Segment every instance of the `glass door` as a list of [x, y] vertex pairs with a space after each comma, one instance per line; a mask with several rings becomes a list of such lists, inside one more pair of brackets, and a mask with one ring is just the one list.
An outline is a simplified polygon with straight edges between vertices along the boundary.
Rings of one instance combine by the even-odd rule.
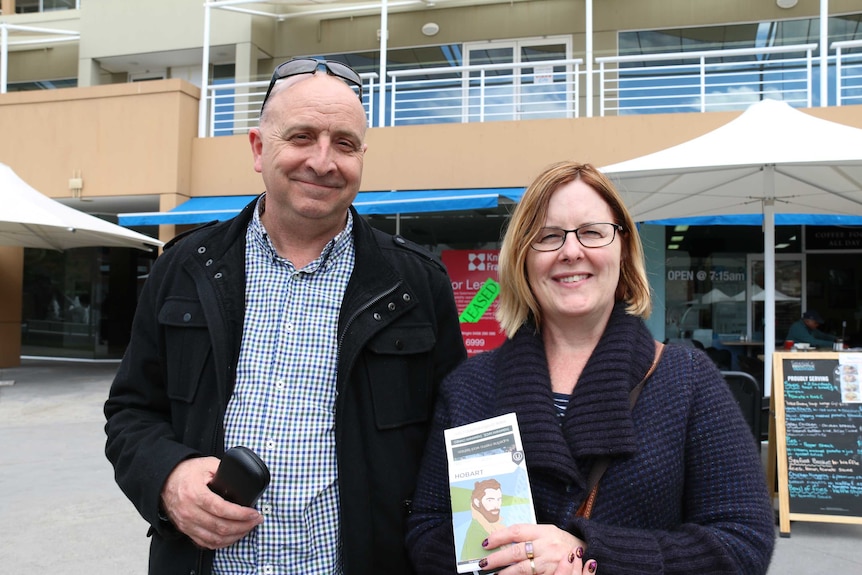
[[544, 62], [564, 60], [571, 58], [571, 39], [567, 37], [464, 44], [464, 65], [482, 67], [468, 71], [463, 78], [466, 102], [464, 122], [572, 117], [573, 76], [571, 66], [542, 64]]
[[[788, 255], [776, 255], [775, 269], [775, 339], [777, 343], [783, 341], [791, 324], [801, 317], [804, 295], [804, 261], [801, 254], [790, 254]], [[748, 272], [749, 283], [747, 287], [748, 337], [753, 341], [764, 341], [765, 302], [764, 281], [765, 266], [763, 254], [750, 254], [748, 264]]]

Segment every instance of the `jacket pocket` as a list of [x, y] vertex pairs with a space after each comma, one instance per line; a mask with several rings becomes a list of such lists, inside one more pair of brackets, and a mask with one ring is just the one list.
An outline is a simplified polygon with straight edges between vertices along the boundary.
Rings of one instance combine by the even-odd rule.
[[430, 324], [394, 325], [377, 334], [368, 344], [368, 370], [376, 426], [381, 429], [394, 428], [414, 423], [425, 422], [430, 418], [433, 406], [433, 378], [432, 351], [436, 342], [435, 333]]
[[158, 315], [158, 321], [164, 331], [167, 372], [167, 394], [170, 399], [191, 403], [194, 399], [205, 364], [210, 353], [211, 345], [207, 324], [201, 303], [197, 300], [186, 298], [170, 298], [165, 301]]

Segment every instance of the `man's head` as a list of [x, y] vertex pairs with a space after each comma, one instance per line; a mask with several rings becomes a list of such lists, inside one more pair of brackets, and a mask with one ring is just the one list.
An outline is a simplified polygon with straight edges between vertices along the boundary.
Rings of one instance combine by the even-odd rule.
[[365, 150], [366, 115], [361, 102], [351, 87], [341, 77], [323, 73], [302, 72], [282, 78], [274, 77], [260, 121], [260, 127], [250, 130], [249, 139], [253, 153], [255, 170], [262, 174], [267, 194], [264, 222], [268, 229], [274, 220], [280, 220], [282, 227], [312, 224], [321, 229], [338, 228], [343, 225], [347, 209], [354, 199], [360, 187]]
[[499, 521], [500, 517], [500, 510], [502, 503], [502, 493], [500, 483], [494, 479], [488, 479], [478, 482], [476, 482], [471, 497], [472, 505], [488, 522], [493, 523]]
[[811, 329], [815, 329], [824, 323], [822, 316], [815, 310], [808, 310], [802, 314], [802, 318], [803, 322]]

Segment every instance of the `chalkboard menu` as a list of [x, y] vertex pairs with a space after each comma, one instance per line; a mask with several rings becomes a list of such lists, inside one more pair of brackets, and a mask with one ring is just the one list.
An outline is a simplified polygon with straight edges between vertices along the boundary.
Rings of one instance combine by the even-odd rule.
[[841, 523], [862, 523], [862, 392], [859, 385], [862, 372], [862, 353], [788, 352], [774, 354], [774, 368], [773, 405], [775, 409], [778, 447], [778, 471], [780, 530], [782, 535], [789, 535], [789, 520], [802, 520]]

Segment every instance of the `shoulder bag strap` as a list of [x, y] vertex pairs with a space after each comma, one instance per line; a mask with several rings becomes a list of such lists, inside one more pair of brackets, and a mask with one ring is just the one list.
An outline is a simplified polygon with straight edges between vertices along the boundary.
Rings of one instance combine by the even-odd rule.
[[[597, 460], [591, 469], [587, 483], [589, 494], [579, 508], [576, 515], [580, 517], [589, 518], [591, 513], [597, 492], [599, 482], [610, 463], [610, 458], [605, 457]], [[653, 374], [660, 360], [664, 347], [663, 343], [655, 341], [655, 356], [653, 362], [643, 378], [630, 392], [630, 408], [633, 409], [636, 403], [640, 393], [649, 377]]]

